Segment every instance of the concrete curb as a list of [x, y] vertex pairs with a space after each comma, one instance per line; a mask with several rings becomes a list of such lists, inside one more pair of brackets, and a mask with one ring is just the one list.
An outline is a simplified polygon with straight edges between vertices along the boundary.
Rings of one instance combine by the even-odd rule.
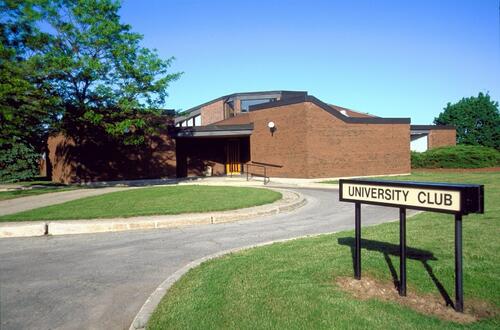
[[292, 211], [306, 204], [306, 198], [300, 193], [284, 189], [269, 188], [278, 191], [283, 195], [281, 199], [273, 203], [269, 204], [241, 209], [218, 212], [198, 213], [193, 213], [177, 215], [155, 216], [146, 216], [126, 218], [106, 219], [56, 221], [44, 222], [40, 221], [34, 222], [12, 222], [0, 223], [0, 238], [15, 237], [21, 237], [94, 233], [111, 232], [131, 230], [140, 230], [166, 228], [172, 228], [204, 224], [212, 224], [242, 220], [262, 216], [275, 214]]
[[39, 221], [33, 222], [14, 222], [0, 223], [0, 238], [15, 237], [25, 237], [42, 236], [47, 234], [47, 223]]
[[337, 232], [333, 232], [325, 233], [301, 236], [291, 238], [276, 240], [225, 250], [200, 258], [189, 263], [171, 275], [157, 287], [154, 292], [150, 295], [134, 318], [128, 330], [141, 330], [146, 329], [147, 324], [152, 314], [162, 299], [168, 292], [168, 291], [172, 286], [177, 281], [190, 270], [198, 266], [207, 261], [221, 257], [225, 255], [259, 247], [305, 238], [315, 237], [332, 234]]

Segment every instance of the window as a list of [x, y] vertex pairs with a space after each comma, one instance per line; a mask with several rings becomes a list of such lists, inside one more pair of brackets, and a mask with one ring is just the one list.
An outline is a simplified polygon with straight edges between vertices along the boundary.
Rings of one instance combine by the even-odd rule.
[[241, 102], [241, 112], [248, 112], [250, 106], [260, 104], [276, 101], [276, 99], [274, 98], [266, 98], [262, 99], [242, 99]]
[[194, 119], [194, 126], [201, 126], [201, 116], [199, 115], [197, 116], [195, 116]]

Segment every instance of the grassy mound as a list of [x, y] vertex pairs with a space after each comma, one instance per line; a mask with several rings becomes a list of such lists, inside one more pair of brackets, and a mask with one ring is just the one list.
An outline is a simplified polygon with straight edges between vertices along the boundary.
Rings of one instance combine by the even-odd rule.
[[500, 152], [496, 149], [480, 146], [456, 145], [458, 146], [436, 148], [419, 153], [420, 152], [412, 152], [411, 159], [412, 168], [472, 168], [495, 167], [500, 166]]
[[281, 198], [281, 193], [272, 190], [255, 188], [202, 186], [173, 186], [169, 187], [158, 187], [134, 189], [109, 193], [101, 195], [79, 199], [60, 204], [40, 208], [0, 217], [0, 221], [64, 220], [79, 219], [110, 218], [155, 215], [174, 214], [230, 210], [271, 203]]

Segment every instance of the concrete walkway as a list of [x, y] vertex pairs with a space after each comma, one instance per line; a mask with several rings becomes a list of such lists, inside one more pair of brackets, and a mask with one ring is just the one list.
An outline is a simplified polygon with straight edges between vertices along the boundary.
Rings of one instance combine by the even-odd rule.
[[[124, 329], [129, 327], [134, 317], [151, 293], [167, 278], [192, 261], [225, 250], [276, 240], [349, 229], [353, 227], [354, 218], [353, 205], [339, 202], [337, 190], [297, 189], [309, 200], [305, 206], [292, 213], [287, 213], [228, 223], [195, 226], [178, 229], [166, 229], [95, 234], [48, 236], [32, 238], [13, 238], [0, 240], [0, 326], [2, 330], [19, 329]], [[362, 206], [363, 226], [398, 219], [398, 209], [370, 206]]]
[[105, 187], [101, 188], [89, 188], [58, 192], [53, 192], [39, 195], [23, 197], [0, 201], [0, 216], [10, 214], [16, 213], [50, 205], [58, 204], [77, 199], [104, 194], [106, 193], [128, 189], [133, 189], [133, 187]]

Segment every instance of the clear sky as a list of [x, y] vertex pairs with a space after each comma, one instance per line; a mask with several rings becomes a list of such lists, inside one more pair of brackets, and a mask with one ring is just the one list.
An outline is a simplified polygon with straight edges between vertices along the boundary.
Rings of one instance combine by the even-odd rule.
[[165, 107], [184, 110], [223, 95], [235, 92], [270, 90], [304, 90], [326, 102], [385, 117], [411, 117], [414, 124], [430, 124], [448, 102], [455, 102], [464, 97], [488, 91], [494, 100], [500, 101], [500, 45], [499, 0], [333, 1], [271, 1], [249, 0], [245, 1], [191, 0], [124, 0], [121, 12], [123, 22], [131, 24], [134, 31], [144, 34], [144, 46], [157, 49], [161, 57], [176, 56], [172, 71], [184, 71], [183, 76], [169, 88], [170, 96]]

